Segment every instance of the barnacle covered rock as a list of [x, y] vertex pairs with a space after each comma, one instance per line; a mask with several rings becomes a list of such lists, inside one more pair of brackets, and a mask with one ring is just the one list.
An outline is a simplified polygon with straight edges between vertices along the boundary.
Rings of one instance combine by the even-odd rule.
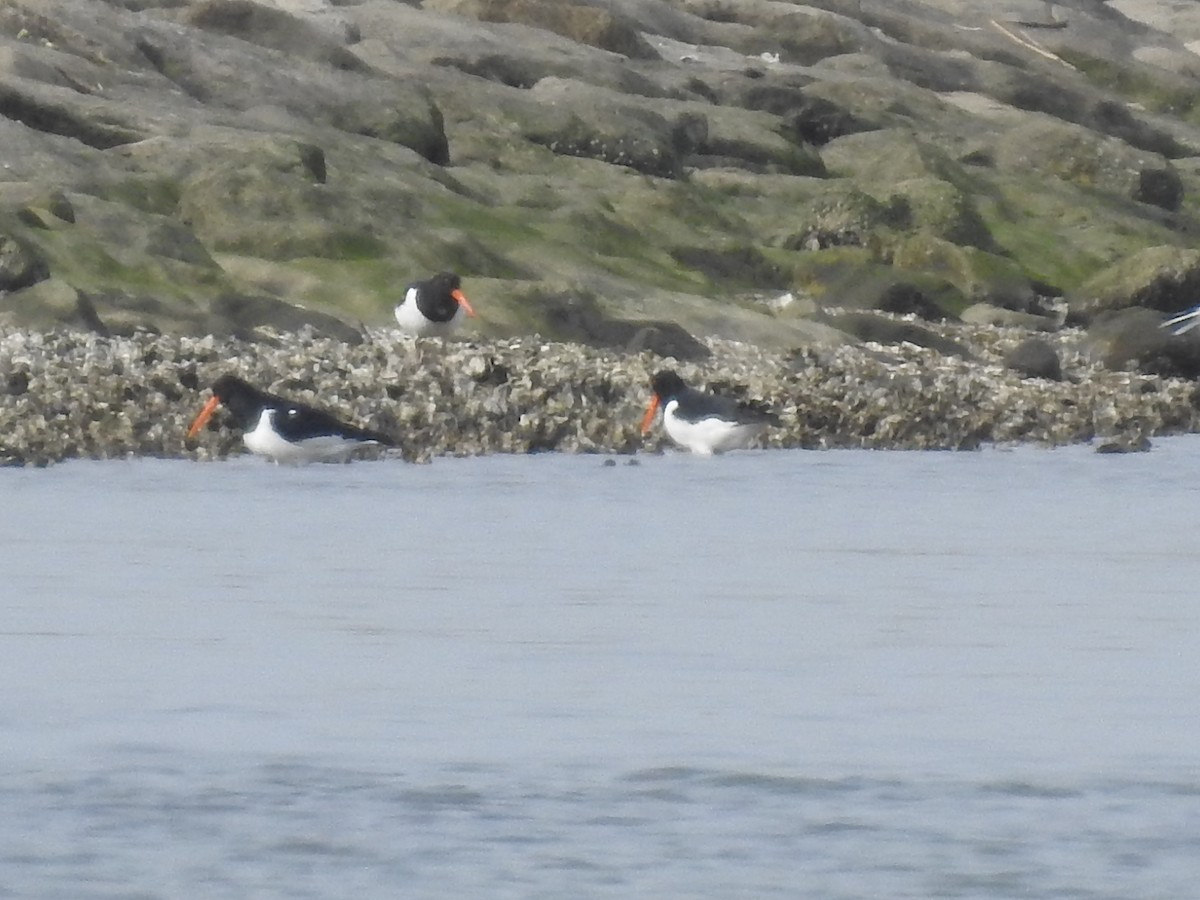
[[1195, 430], [1200, 418], [1197, 390], [1190, 381], [1107, 369], [1093, 362], [1080, 333], [1067, 329], [1039, 338], [1051, 345], [1060, 362], [1062, 379], [1028, 378], [1005, 363], [1031, 332], [1017, 328], [938, 323], [927, 325], [948, 341], [970, 350], [966, 356], [909, 343], [848, 345], [782, 354], [746, 344], [708, 339], [711, 357], [700, 361], [664, 359], [649, 352], [625, 353], [527, 337], [473, 341], [405, 338], [393, 330], [373, 331], [355, 345], [312, 333], [263, 333], [256, 341], [140, 334], [108, 338], [88, 332], [0, 331], [0, 464], [45, 464], [63, 459], [141, 456], [219, 458], [244, 452], [240, 434], [221, 417], [192, 444], [185, 443], [186, 428], [206, 397], [206, 388], [220, 373], [231, 372], [276, 393], [318, 405], [349, 421], [395, 435], [401, 459], [424, 461], [440, 456], [530, 452], [629, 453], [668, 446], [660, 428], [643, 437], [638, 428], [652, 372], [669, 364], [690, 384], [767, 404], [782, 422], [764, 437], [764, 446], [775, 448], [969, 449], [992, 443], [1136, 442], [1154, 435]]

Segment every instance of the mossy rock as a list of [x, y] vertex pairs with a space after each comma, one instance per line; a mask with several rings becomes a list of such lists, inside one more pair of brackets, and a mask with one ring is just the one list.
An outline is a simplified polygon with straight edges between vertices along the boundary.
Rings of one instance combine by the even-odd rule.
[[955, 243], [990, 249], [994, 249], [994, 242], [973, 198], [983, 186], [978, 178], [944, 151], [899, 128], [850, 135], [837, 139], [821, 149], [829, 172], [848, 177], [858, 189], [873, 196], [887, 212], [887, 226], [903, 230], [920, 230]]
[[1089, 188], [1173, 211], [1180, 208], [1184, 195], [1182, 179], [1164, 158], [1158, 154], [1136, 149], [1116, 138], [1103, 136], [1081, 126], [1044, 117], [1028, 120], [1004, 133], [995, 144], [994, 159], [998, 169], [1019, 172], [1036, 172]]
[[31, 286], [5, 294], [0, 299], [0, 317], [9, 325], [46, 330], [71, 325], [86, 330], [89, 326], [81, 313], [79, 293], [67, 282], [56, 278], [49, 278]]
[[1020, 264], [1034, 281], [1050, 287], [1049, 293], [1060, 293], [1072, 288], [1105, 266], [1119, 244], [1128, 241], [1130, 221], [1118, 214], [1107, 215], [1104, 204], [1075, 186], [1061, 182], [1046, 183], [1043, 179], [1012, 175], [995, 177], [993, 190], [989, 194], [976, 196], [977, 207], [995, 243]]
[[697, 168], [727, 165], [759, 172], [823, 178], [828, 175], [823, 158], [816, 148], [785, 123], [776, 122], [769, 116], [750, 111], [715, 106], [702, 112], [696, 111], [681, 114], [676, 121], [703, 116], [707, 123], [705, 139], [683, 158], [685, 165]]
[[959, 317], [962, 322], [969, 325], [1009, 328], [1017, 328], [1033, 331], [1051, 332], [1056, 331], [1062, 326], [1058, 315], [1052, 316], [1037, 312], [1006, 309], [984, 302], [977, 302], [962, 310]]
[[1169, 377], [1193, 379], [1200, 378], [1200, 341], [1194, 331], [1177, 337], [1161, 327], [1161, 315], [1147, 308], [1128, 308], [1100, 313], [1088, 329], [1084, 346], [1090, 357], [1111, 370], [1135, 369], [1147, 374]]
[[664, 115], [613, 92], [566, 79], [545, 78], [529, 92], [530, 103], [509, 105], [503, 112], [513, 118], [512, 124], [526, 140], [545, 147], [557, 154], [595, 159], [611, 164], [626, 166], [642, 173], [676, 178], [681, 171], [681, 155], [692, 150], [697, 139], [694, 135], [695, 120], [689, 120], [681, 130]]
[[385, 182], [364, 183], [373, 176], [350, 174], [335, 192], [316, 180], [306, 159], [303, 145], [293, 141], [265, 140], [254, 146], [224, 148], [196, 167], [180, 184], [178, 215], [190, 224], [201, 241], [218, 252], [233, 252], [277, 260], [311, 256], [338, 258], [375, 258], [390, 251], [384, 236], [404, 233], [406, 225], [417, 217], [421, 204], [416, 192], [399, 177]]
[[474, 18], [485, 22], [519, 24], [551, 31], [568, 39], [636, 59], [657, 59], [657, 54], [629, 20], [615, 12], [560, 0], [425, 0], [424, 8]]
[[820, 307], [879, 310], [900, 314], [915, 314], [925, 319], [955, 318], [968, 302], [961, 291], [945, 278], [932, 274], [902, 270], [879, 260], [869, 251], [861, 248], [841, 247], [794, 255], [791, 265], [793, 276], [792, 288], [814, 299]]
[[757, 247], [746, 243], [725, 242], [717, 245], [682, 246], [671, 250], [671, 255], [681, 266], [701, 273], [715, 286], [741, 287], [752, 285], [759, 289], [782, 289], [788, 285], [791, 276], [777, 263], [772, 260]]
[[1169, 313], [1183, 310], [1195, 304], [1200, 293], [1200, 250], [1170, 246], [1159, 246], [1142, 250], [1120, 260], [1097, 274], [1068, 296], [1071, 315], [1087, 320], [1102, 312], [1132, 307], [1143, 307]]
[[213, 298], [209, 304], [203, 330], [214, 335], [252, 336], [258, 329], [265, 328], [292, 333], [308, 326], [317, 333], [330, 336], [347, 343], [361, 343], [362, 336], [358, 329], [331, 315], [289, 304], [272, 297], [243, 294], [223, 294]]
[[862, 47], [861, 33], [842, 17], [806, 10], [795, 14], [780, 16], [770, 23], [771, 30], [778, 35], [781, 59], [800, 65], [808, 66], [827, 58], [855, 52]]
[[[480, 332], [521, 319], [497, 284], [566, 284], [592, 293], [612, 319], [677, 320], [685, 330], [777, 345], [803, 336], [798, 302], [776, 317], [758, 297], [789, 288], [822, 306], [951, 315], [973, 301], [1021, 308], [1031, 295], [1072, 291], [1115, 261], [1149, 247], [1188, 246], [1200, 228], [1200, 168], [1175, 154], [1198, 138], [1169, 102], [1150, 103], [1150, 82], [1138, 98], [1163, 115], [1151, 118], [1125, 102], [1127, 82], [1039, 61], [994, 29], [960, 30], [941, 13], [844, 2], [817, 4], [837, 13], [767, 0], [673, 0], [656, 3], [532, 0], [462, 0], [313, 4], [247, 0], [38, 0], [0, 11], [13, 48], [4, 60], [8, 183], [0, 188], [4, 230], [46, 263], [49, 274], [85, 300], [100, 321], [128, 328], [160, 301], [165, 330], [212, 313], [233, 323], [262, 298], [383, 325], [406, 282], [447, 267], [461, 272], [481, 313]], [[1075, 25], [1042, 38], [1125, 58], [1148, 49], [1153, 28], [1125, 33], [1110, 18], [1091, 18], [1086, 44]], [[1192, 279], [1155, 276], [1117, 301], [1166, 305], [1194, 302]]]
[[[1123, 98], [1131, 104], [1158, 113], [1174, 116], [1194, 124], [1200, 124], [1200, 98], [1197, 94], [1193, 78], [1173, 75], [1157, 67], [1144, 65], [1128, 59], [1101, 58], [1074, 48], [1061, 48], [1057, 54], [1086, 77], [1092, 83]], [[1131, 144], [1173, 157], [1179, 149], [1174, 140], [1166, 133], [1139, 122], [1137, 133], [1116, 134]], [[1127, 107], [1122, 120], [1130, 118]]]
[[202, 305], [176, 299], [165, 300], [146, 295], [134, 296], [114, 290], [82, 291], [61, 278], [50, 278], [29, 288], [11, 293], [0, 301], [0, 314], [10, 323], [19, 327], [51, 330], [63, 327], [96, 332], [105, 335], [128, 335], [140, 330], [156, 332], [195, 333], [201, 331], [208, 317]]
[[227, 35], [285, 53], [292, 57], [305, 58], [347, 71], [368, 71], [369, 67], [342, 44], [334, 40], [323, 31], [285, 11], [247, 0], [202, 0], [188, 8], [182, 18], [189, 24], [204, 30]]
[[862, 341], [884, 344], [909, 343], [935, 350], [943, 355], [967, 359], [973, 356], [966, 347], [923, 326], [870, 313], [852, 312], [839, 314], [829, 318], [829, 323]]
[[919, 234], [904, 237], [894, 246], [891, 261], [896, 268], [944, 279], [955, 286], [969, 302], [983, 301], [1009, 309], [1026, 310], [1034, 304], [1036, 297], [1032, 284], [1019, 265], [1012, 260], [972, 247], [964, 247], [930, 235]]
[[767, 70], [758, 78], [748, 79], [740, 73], [731, 73], [722, 78], [703, 81], [704, 86], [713, 92], [712, 100], [722, 105], [767, 112], [780, 117], [791, 140], [821, 147], [840, 136], [876, 129], [877, 125], [859, 118], [831, 101], [811, 95], [807, 90], [808, 80], [773, 70]]
[[701, 359], [710, 355], [710, 351], [679, 324], [662, 320], [632, 319], [610, 312], [597, 292], [586, 286], [554, 281], [516, 282], [510, 281], [503, 284], [490, 284], [481, 289], [489, 298], [493, 331], [497, 333], [536, 333], [546, 338], [634, 352], [649, 350], [661, 356], [673, 356], [678, 359]]
[[822, 187], [816, 195], [788, 217], [800, 226], [790, 226], [777, 237], [775, 243], [787, 249], [819, 250], [834, 247], [858, 247], [879, 246], [884, 236], [895, 230], [908, 228], [911, 223], [911, 210], [906, 203], [883, 203], [845, 179], [839, 179]]
[[867, 190], [872, 186], [889, 186], [914, 179], [933, 179], [950, 183], [961, 190], [970, 190], [975, 187], [975, 182], [962, 165], [940, 148], [919, 138], [907, 129], [893, 128], [857, 133], [837, 138], [822, 147], [822, 156], [831, 175], [851, 176]]
[[12, 182], [0, 184], [0, 209], [4, 210], [4, 215], [14, 216], [22, 225], [43, 230], [51, 230], [75, 223], [76, 219], [74, 207], [66, 193], [61, 190], [34, 184]]
[[641, 98], [572, 79], [545, 77], [526, 93], [503, 96], [495, 111], [509, 131], [558, 154], [593, 159], [659, 177], [680, 178], [686, 167], [706, 168], [718, 165], [798, 175], [823, 176], [826, 172], [821, 155], [809, 144], [793, 140], [782, 122], [767, 113], [688, 101]]
[[969, 194], [947, 181], [930, 176], [903, 180], [894, 185], [894, 192], [889, 199], [888, 207], [892, 209], [907, 208], [906, 218], [910, 229], [923, 231], [952, 243], [991, 250], [995, 245], [987, 226]]
[[50, 266], [44, 255], [27, 240], [12, 232], [0, 232], [0, 293], [26, 288], [49, 277], [50, 273]]
[[98, 294], [112, 293], [128, 296], [157, 296], [164, 301], [195, 299], [230, 286], [222, 271], [192, 230], [175, 218], [144, 212], [126, 205], [83, 194], [73, 194], [70, 203], [80, 222], [71, 223], [55, 219], [54, 227], [25, 227], [21, 235], [46, 263], [47, 273], [72, 285], [76, 290]]

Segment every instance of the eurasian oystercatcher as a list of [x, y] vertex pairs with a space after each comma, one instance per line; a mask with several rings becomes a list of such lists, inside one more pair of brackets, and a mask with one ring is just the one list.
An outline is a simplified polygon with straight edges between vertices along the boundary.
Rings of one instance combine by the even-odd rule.
[[239, 377], [224, 374], [211, 385], [212, 396], [188, 428], [187, 438], [191, 439], [206, 425], [218, 406], [225, 405], [244, 432], [243, 441], [250, 451], [279, 463], [298, 463], [320, 461], [343, 461], [358, 448], [371, 445], [394, 446], [395, 440], [382, 432], [359, 428], [342, 422], [322, 410], [260, 390]]
[[769, 425], [779, 425], [779, 416], [757, 404], [739, 401], [689, 388], [674, 370], [662, 370], [651, 379], [652, 395], [640, 428], [643, 434], [649, 431], [660, 406], [663, 410], [663, 421], [667, 433], [674, 442], [696, 454], [707, 455], [745, 447]]
[[1168, 329], [1175, 335], [1181, 335], [1200, 325], [1200, 306], [1196, 306], [1175, 315], [1161, 323], [1160, 327]]
[[452, 333], [461, 323], [465, 315], [475, 317], [475, 312], [461, 289], [461, 278], [452, 272], [442, 272], [427, 280], [414, 282], [407, 287], [403, 301], [395, 307], [395, 318], [403, 330], [414, 335], [445, 337]]

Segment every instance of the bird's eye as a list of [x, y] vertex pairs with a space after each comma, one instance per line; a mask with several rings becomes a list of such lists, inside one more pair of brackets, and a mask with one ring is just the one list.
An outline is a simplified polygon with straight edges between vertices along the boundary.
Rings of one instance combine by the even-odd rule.
[[288, 416], [291, 417], [298, 415], [299, 411], [295, 408], [288, 408], [287, 413]]

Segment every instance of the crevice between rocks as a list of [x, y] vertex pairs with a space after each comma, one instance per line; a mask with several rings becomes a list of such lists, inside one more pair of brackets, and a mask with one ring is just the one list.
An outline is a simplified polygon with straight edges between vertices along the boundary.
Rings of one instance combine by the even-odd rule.
[[96, 149], [104, 150], [142, 140], [146, 136], [123, 127], [86, 118], [69, 109], [52, 105], [28, 96], [9, 85], [0, 84], [0, 115], [40, 132], [71, 138]]

